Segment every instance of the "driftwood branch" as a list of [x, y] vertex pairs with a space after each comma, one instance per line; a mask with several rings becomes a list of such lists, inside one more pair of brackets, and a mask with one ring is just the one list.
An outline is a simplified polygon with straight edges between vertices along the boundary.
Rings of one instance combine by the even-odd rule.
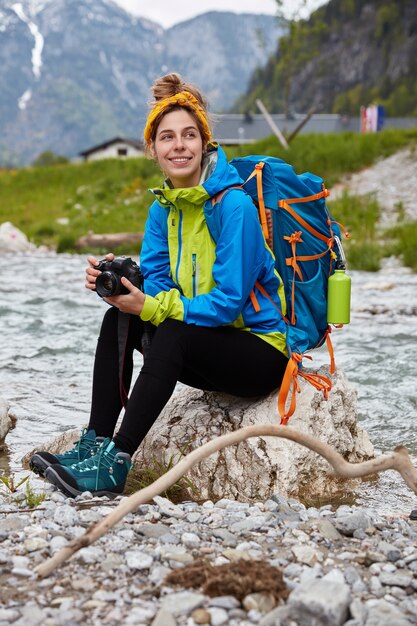
[[143, 233], [123, 233], [101, 234], [90, 233], [78, 239], [75, 245], [77, 249], [104, 247], [110, 250], [117, 246], [124, 245], [131, 245], [136, 248], [138, 244], [142, 242], [143, 238]]
[[256, 104], [267, 122], [271, 129], [278, 139], [283, 147], [287, 150], [289, 149], [288, 143], [284, 136], [276, 124], [263, 103], [260, 99], [256, 99]]
[[352, 464], [344, 460], [342, 456], [328, 445], [305, 433], [297, 431], [287, 426], [263, 425], [249, 426], [216, 438], [201, 446], [187, 455], [175, 466], [149, 486], [133, 494], [121, 503], [109, 514], [105, 518], [89, 527], [84, 535], [74, 540], [52, 557], [35, 569], [39, 577], [47, 576], [77, 551], [82, 548], [90, 545], [112, 528], [127, 514], [136, 510], [138, 506], [150, 501], [157, 495], [165, 491], [186, 473], [191, 468], [215, 452], [231, 445], [237, 444], [251, 437], [266, 436], [276, 436], [293, 441], [308, 448], [325, 458], [333, 468], [336, 475], [348, 478], [362, 477], [388, 470], [395, 470], [400, 473], [407, 485], [417, 494], [417, 471], [411, 462], [406, 448], [402, 446], [397, 447], [389, 454], [362, 463]]

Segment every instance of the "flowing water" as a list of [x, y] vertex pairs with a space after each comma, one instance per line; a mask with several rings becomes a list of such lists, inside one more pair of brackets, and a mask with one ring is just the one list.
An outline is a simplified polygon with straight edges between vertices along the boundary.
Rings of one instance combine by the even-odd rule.
[[[17, 425], [6, 437], [6, 446], [0, 452], [0, 467], [7, 472], [19, 472], [21, 457], [29, 450], [70, 427], [80, 427], [88, 420], [92, 369], [97, 335], [101, 319], [106, 306], [97, 296], [84, 287], [85, 257], [74, 255], [38, 254], [3, 255], [0, 272], [0, 396], [9, 401], [13, 413], [17, 418]], [[343, 369], [358, 391], [358, 418], [368, 433], [378, 453], [386, 452], [401, 443], [407, 446], [415, 461], [417, 454], [416, 423], [417, 409], [417, 275], [403, 269], [393, 268], [376, 273], [352, 272], [352, 323], [332, 333], [337, 365]], [[355, 494], [355, 502], [379, 508], [405, 512], [417, 506], [417, 501], [395, 472], [386, 472], [380, 481], [364, 481]], [[320, 349], [313, 363], [325, 362], [325, 354]], [[138, 353], [136, 368], [140, 368], [141, 358]]]

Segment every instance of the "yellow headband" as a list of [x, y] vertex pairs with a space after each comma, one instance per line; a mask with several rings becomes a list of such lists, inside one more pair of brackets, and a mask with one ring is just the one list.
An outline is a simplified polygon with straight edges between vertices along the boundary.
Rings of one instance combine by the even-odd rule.
[[158, 101], [157, 102], [149, 114], [144, 131], [144, 139], [148, 146], [151, 143], [155, 122], [159, 115], [172, 105], [178, 105], [192, 110], [196, 115], [202, 126], [204, 138], [205, 142], [210, 142], [212, 138], [207, 116], [206, 112], [195, 97], [189, 91], [183, 91], [172, 96]]

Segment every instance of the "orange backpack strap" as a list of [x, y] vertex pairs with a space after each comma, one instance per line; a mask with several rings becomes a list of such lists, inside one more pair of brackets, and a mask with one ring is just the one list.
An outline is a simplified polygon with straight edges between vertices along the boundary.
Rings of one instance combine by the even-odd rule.
[[[301, 359], [301, 355], [294, 353], [288, 362], [280, 388], [278, 398], [278, 410], [281, 417], [280, 425], [286, 425], [289, 419], [294, 413], [296, 406], [296, 398], [295, 394], [299, 392], [300, 390], [297, 378], [298, 372], [298, 364]], [[291, 392], [290, 404], [288, 410], [286, 408], [288, 396]]]
[[254, 177], [256, 176], [257, 193], [258, 197], [259, 217], [263, 233], [266, 240], [270, 240], [270, 233], [268, 229], [268, 222], [264, 200], [263, 190], [262, 177], [263, 168], [265, 164], [264, 162], [260, 162], [255, 165], [255, 168], [243, 184], [243, 187], [248, 182]]
[[[318, 390], [322, 391], [326, 400], [328, 399], [328, 395], [332, 387], [332, 383], [327, 377], [314, 373], [306, 373], [299, 369], [299, 364], [304, 356], [298, 353], [293, 353], [288, 363], [281, 385], [278, 396], [278, 410], [281, 417], [280, 425], [287, 425], [289, 419], [294, 413], [296, 406], [296, 393], [300, 393], [300, 388], [298, 380], [298, 374]], [[287, 410], [287, 401], [290, 394], [290, 403]], [[307, 355], [303, 355], [307, 358], [312, 358]]]

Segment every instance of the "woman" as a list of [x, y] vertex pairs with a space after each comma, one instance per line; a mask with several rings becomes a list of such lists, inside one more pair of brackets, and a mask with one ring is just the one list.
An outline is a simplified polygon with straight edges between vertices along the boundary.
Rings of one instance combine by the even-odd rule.
[[[269, 393], [280, 385], [287, 363], [284, 322], [280, 311], [285, 309], [282, 283], [274, 268], [274, 260], [262, 234], [256, 208], [251, 199], [239, 186], [243, 183], [235, 169], [227, 161], [223, 150], [212, 143], [206, 103], [197, 87], [183, 82], [178, 74], [170, 74], [157, 80], [153, 87], [154, 100], [144, 131], [146, 146], [166, 177], [164, 186], [154, 190], [155, 200], [149, 210], [140, 260], [144, 281], [144, 292], [122, 277], [127, 294], [104, 298], [111, 306], [104, 317], [95, 358], [91, 414], [88, 426], [73, 450], [61, 455], [38, 452], [32, 459], [32, 467], [71, 497], [87, 490], [99, 494], [122, 493], [131, 465], [131, 457], [168, 401], [178, 381], [199, 389], [219, 391], [242, 397], [260, 396]], [[129, 398], [120, 428], [114, 437], [114, 431], [122, 406], [121, 396], [129, 391], [132, 374], [134, 349], [141, 350], [144, 327], [152, 328], [152, 339], [143, 366]], [[129, 319], [121, 382], [119, 386], [119, 351], [120, 321]], [[94, 291], [98, 274], [97, 260], [90, 256], [85, 287]], [[252, 304], [254, 294], [261, 308]], [[257, 290], [255, 283], [263, 285], [262, 293]]]

